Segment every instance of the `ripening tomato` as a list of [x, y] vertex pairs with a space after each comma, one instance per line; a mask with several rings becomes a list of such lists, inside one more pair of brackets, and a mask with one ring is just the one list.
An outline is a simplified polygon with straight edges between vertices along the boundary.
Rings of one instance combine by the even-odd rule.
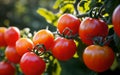
[[51, 44], [52, 44], [54, 40], [54, 36], [52, 32], [48, 30], [44, 29], [40, 30], [33, 36], [33, 41], [34, 45], [41, 44], [43, 44], [46, 48], [46, 50], [49, 50], [51, 48]]
[[82, 41], [86, 44], [88, 45], [92, 45], [93, 44], [93, 40], [94, 38], [99, 36], [103, 38], [105, 38], [108, 34], [108, 27], [106, 23], [102, 20], [97, 19], [88, 17], [86, 18], [82, 21], [80, 26], [79, 29], [79, 36]]
[[7, 44], [7, 45], [11, 46], [15, 46], [16, 41], [20, 38], [20, 30], [16, 27], [12, 27], [14, 26], [10, 27], [5, 31], [5, 35], [3, 36], [5, 36], [5, 40]]
[[41, 75], [45, 70], [46, 65], [43, 59], [36, 55], [36, 54], [32, 52], [29, 52], [25, 53], [22, 57], [20, 61], [20, 67], [24, 74], [27, 75]]
[[112, 64], [114, 60], [114, 53], [112, 49], [110, 47], [106, 46], [92, 45], [89, 46], [84, 50], [83, 55], [83, 59], [86, 66], [90, 69], [96, 72], [103, 72], [109, 69]]
[[112, 22], [114, 26], [114, 30], [120, 38], [120, 5], [118, 5], [115, 9], [112, 16]]
[[0, 47], [7, 46], [7, 44], [4, 37], [4, 34], [7, 29], [8, 28], [2, 27], [0, 27]]
[[0, 75], [15, 75], [15, 68], [11, 63], [3, 61], [1, 61], [0, 64]]
[[19, 63], [21, 57], [17, 52], [15, 46], [7, 46], [5, 51], [5, 55], [9, 61], [10, 61], [16, 64]]
[[25, 53], [30, 51], [28, 50], [32, 50], [34, 46], [33, 41], [32, 43], [31, 39], [27, 38], [20, 38], [20, 39], [16, 41], [16, 50], [19, 55], [21, 56]]
[[[73, 16], [72, 14], [64, 14], [58, 19], [58, 24], [57, 25], [58, 30], [62, 34], [64, 32], [65, 35], [70, 32], [68, 30], [65, 30], [66, 28], [69, 28], [70, 30], [72, 30], [72, 35], [78, 34], [79, 28], [81, 22], [77, 17]], [[65, 32], [64, 32], [65, 31]]]
[[56, 38], [52, 46], [52, 50], [51, 48], [53, 56], [57, 58], [59, 60], [66, 61], [72, 58], [75, 53], [77, 48], [76, 49], [76, 44], [75, 43], [72, 39], [68, 39], [60, 37]]

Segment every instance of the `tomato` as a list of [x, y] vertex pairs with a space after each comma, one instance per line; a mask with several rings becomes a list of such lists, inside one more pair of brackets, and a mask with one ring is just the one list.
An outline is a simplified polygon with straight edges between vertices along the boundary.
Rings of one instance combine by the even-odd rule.
[[0, 75], [15, 75], [15, 68], [11, 63], [3, 61], [1, 61], [0, 64]]
[[115, 9], [112, 16], [112, 22], [114, 26], [114, 30], [120, 38], [120, 5], [118, 5]]
[[30, 51], [28, 50], [32, 50], [34, 46], [33, 42], [28, 38], [20, 38], [20, 39], [16, 41], [16, 50], [19, 55], [21, 56], [25, 53]]
[[51, 47], [52, 42], [53, 44], [54, 38], [53, 33], [51, 31], [44, 29], [40, 30], [33, 36], [33, 41], [34, 45], [41, 44], [43, 44], [46, 48], [46, 50], [49, 50]]
[[76, 49], [76, 45], [74, 41], [73, 40], [60, 37], [59, 37], [57, 38], [56, 38], [52, 46], [52, 52], [53, 56], [57, 58], [57, 59], [62, 61], [66, 61], [72, 58], [75, 53], [77, 48]]
[[2, 27], [0, 27], [0, 47], [7, 46], [7, 44], [4, 37], [4, 34], [7, 29], [8, 28]]
[[17, 52], [15, 46], [7, 46], [6, 50], [5, 51], [5, 55], [9, 61], [10, 61], [16, 64], [19, 63], [21, 57]]
[[[58, 31], [62, 34], [64, 32], [64, 34], [68, 35], [66, 34], [69, 33], [67, 29], [66, 31], [65, 29], [68, 28], [71, 30], [72, 30], [72, 35], [78, 34], [78, 32], [81, 21], [76, 17], [71, 14], [63, 14], [58, 20], [58, 24], [57, 25]], [[65, 30], [65, 33], [64, 31]]]
[[20, 31], [17, 27], [11, 26], [13, 27], [9, 27], [5, 32], [5, 36], [4, 34], [5, 38], [5, 42], [6, 40], [7, 45], [11, 46], [15, 46], [16, 41], [20, 38]]
[[103, 72], [109, 69], [112, 64], [114, 60], [114, 53], [112, 49], [110, 47], [106, 46], [92, 45], [91, 45], [86, 48], [85, 49], [83, 53], [83, 59], [86, 66], [90, 69], [96, 72]]
[[88, 45], [92, 45], [93, 44], [93, 40], [94, 38], [99, 36], [103, 38], [105, 38], [108, 34], [108, 27], [106, 23], [102, 20], [97, 19], [93, 18], [90, 18], [88, 17], [86, 18], [82, 21], [80, 26], [79, 29], [79, 36], [80, 38], [84, 43]]
[[46, 65], [43, 59], [38, 56], [32, 52], [28, 52], [26, 53], [22, 56], [22, 57], [20, 61], [20, 67], [24, 74], [27, 75], [41, 75], [45, 70]]

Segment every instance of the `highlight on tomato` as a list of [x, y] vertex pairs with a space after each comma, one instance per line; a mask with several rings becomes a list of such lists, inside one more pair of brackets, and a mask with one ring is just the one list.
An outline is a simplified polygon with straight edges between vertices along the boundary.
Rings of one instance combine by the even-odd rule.
[[60, 33], [60, 34], [69, 35], [68, 33], [71, 31], [70, 35], [71, 34], [74, 35], [78, 34], [79, 28], [81, 22], [80, 19], [71, 14], [65, 13], [67, 14], [64, 14], [61, 16], [60, 17], [58, 20], [57, 28]]
[[14, 66], [9, 62], [5, 61], [0, 61], [0, 75], [15, 75], [16, 70]]
[[4, 37], [5, 31], [8, 29], [5, 27], [0, 27], [0, 47], [4, 47], [8, 45], [7, 44]]
[[94, 40], [94, 38], [98, 37], [102, 37], [104, 39], [108, 34], [108, 27], [106, 23], [102, 20], [88, 17], [86, 18], [82, 21], [80, 26], [79, 29], [79, 36], [82, 41], [83, 42], [87, 45], [92, 45]]
[[31, 39], [27, 38], [20, 38], [20, 39], [16, 41], [16, 49], [17, 53], [21, 56], [25, 53], [31, 51], [33, 49], [34, 45]]
[[36, 55], [36, 54], [32, 52], [28, 52], [26, 53], [25, 53], [22, 57], [20, 61], [20, 67], [22, 71], [25, 75], [40, 75], [45, 71], [46, 65], [46, 64], [43, 59]]
[[52, 32], [46, 29], [41, 29], [43, 30], [39, 30], [38, 33], [37, 31], [33, 37], [33, 40], [32, 40], [34, 44], [34, 45], [41, 44], [45, 46], [46, 50], [50, 50], [51, 46], [51, 44], [52, 44], [54, 40], [54, 36]]
[[5, 50], [5, 55], [7, 59], [11, 62], [15, 63], [16, 64], [20, 62], [21, 56], [17, 53], [16, 48], [15, 46], [7, 46]]
[[20, 32], [19, 28], [12, 26], [10, 27], [6, 30], [4, 35], [6, 43], [7, 43], [7, 45], [11, 46], [15, 46], [16, 41], [20, 38]]
[[75, 53], [77, 49], [76, 45], [74, 41], [75, 40], [69, 39], [68, 39], [61, 37], [57, 37], [54, 41], [53, 45], [52, 46], [52, 50], [51, 48], [53, 56], [57, 59], [62, 61], [66, 61], [71, 59]]
[[103, 72], [109, 69], [113, 63], [115, 56], [113, 51], [110, 47], [106, 46], [93, 45], [89, 45], [91, 46], [86, 47], [83, 53], [83, 60], [86, 66], [90, 69], [96, 72]]
[[114, 27], [114, 31], [116, 32], [119, 37], [120, 37], [120, 3], [115, 9], [113, 12], [112, 18], [112, 22]]

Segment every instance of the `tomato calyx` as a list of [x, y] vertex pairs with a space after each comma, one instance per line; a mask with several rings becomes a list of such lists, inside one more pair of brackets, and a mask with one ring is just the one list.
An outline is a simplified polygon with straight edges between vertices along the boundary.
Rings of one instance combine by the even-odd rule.
[[33, 48], [33, 52], [39, 56], [43, 55], [46, 50], [45, 46], [42, 44], [38, 44]]
[[104, 45], [108, 45], [111, 40], [113, 40], [113, 36], [115, 35], [110, 35], [104, 38], [100, 36], [98, 36], [94, 38], [93, 39], [93, 43], [97, 45], [104, 46]]
[[[60, 31], [57, 31], [57, 34], [62, 37], [69, 39], [73, 39], [77, 37], [78, 35], [79, 34], [72, 35], [72, 31], [73, 32], [70, 28], [66, 27], [63, 31], [61, 35], [61, 33], [58, 32]], [[66, 34], [66, 32], [67, 32], [67, 33]]]
[[[32, 52], [36, 54], [36, 55], [41, 57], [42, 58], [43, 58], [46, 63], [49, 62], [50, 59], [48, 58], [52, 55], [50, 51], [46, 50], [45, 45], [43, 44], [38, 44], [33, 48]], [[31, 51], [31, 50], [30, 49], [30, 51]]]
[[102, 18], [103, 18], [102, 14], [101, 14], [104, 7], [104, 5], [100, 6], [102, 7], [95, 7], [90, 10], [86, 13], [84, 14], [80, 14], [76, 16], [79, 18], [86, 17], [97, 18], [95, 19]]

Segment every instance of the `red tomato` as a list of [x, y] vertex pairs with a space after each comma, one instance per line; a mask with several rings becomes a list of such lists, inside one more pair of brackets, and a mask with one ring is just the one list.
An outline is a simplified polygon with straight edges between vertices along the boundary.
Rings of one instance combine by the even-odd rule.
[[12, 64], [7, 62], [1, 61], [0, 64], [0, 75], [15, 75], [15, 68]]
[[83, 59], [86, 66], [90, 69], [97, 72], [102, 72], [108, 70], [112, 64], [114, 60], [114, 53], [112, 49], [110, 47], [106, 46], [92, 45], [89, 46], [84, 50], [83, 55]]
[[42, 60], [44, 59], [42, 59], [38, 56], [32, 52], [29, 52], [25, 53], [22, 57], [20, 61], [20, 67], [24, 74], [29, 75], [41, 75], [45, 70], [46, 65], [44, 61]]
[[41, 44], [45, 45], [46, 49], [49, 50], [51, 46], [52, 42], [53, 44], [54, 38], [53, 33], [51, 31], [44, 29], [43, 29], [39, 31], [33, 36], [33, 41], [34, 45]]
[[21, 56], [25, 53], [30, 51], [28, 50], [32, 50], [34, 46], [33, 42], [28, 38], [20, 38], [20, 39], [16, 41], [16, 50], [19, 55]]
[[53, 44], [52, 48], [52, 52], [53, 56], [57, 58], [59, 60], [65, 61], [71, 59], [75, 53], [77, 48], [76, 49], [76, 45], [74, 41], [72, 40], [67, 39], [65, 38], [60, 37], [56, 38]]
[[20, 38], [20, 30], [16, 27], [10, 27], [5, 31], [5, 35], [3, 36], [5, 36], [5, 40], [7, 44], [7, 45], [11, 46], [15, 46], [16, 41]]
[[21, 57], [17, 52], [15, 46], [7, 46], [6, 50], [5, 51], [5, 55], [9, 61], [10, 61], [16, 64], [19, 63]]
[[[81, 21], [76, 17], [71, 14], [63, 14], [58, 20], [58, 24], [57, 25], [58, 31], [62, 34], [65, 29], [66, 28], [70, 28], [68, 29], [72, 30], [72, 35], [78, 34], [78, 32]], [[68, 32], [68, 30], [66, 30], [64, 34], [67, 34]]]
[[120, 5], [118, 5], [115, 9], [112, 16], [112, 22], [114, 26], [114, 30], [120, 38]]
[[89, 18], [89, 17], [85, 19], [81, 22], [81, 24], [79, 28], [79, 35], [81, 39], [84, 43], [88, 45], [92, 45], [93, 44], [93, 40], [94, 38], [99, 36], [105, 38], [108, 34], [108, 28], [107, 24], [103, 21], [98, 19], [93, 18]]
[[3, 27], [0, 27], [0, 47], [6, 46], [7, 44], [4, 37], [4, 34], [7, 29], [8, 28]]

